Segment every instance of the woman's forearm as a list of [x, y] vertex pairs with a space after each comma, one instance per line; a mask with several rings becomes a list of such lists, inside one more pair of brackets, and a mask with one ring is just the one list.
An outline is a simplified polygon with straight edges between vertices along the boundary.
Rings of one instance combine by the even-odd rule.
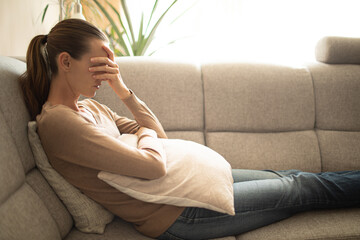
[[134, 93], [133, 92], [130, 96], [124, 99], [123, 100], [124, 103], [132, 113], [136, 121], [139, 125], [141, 127], [145, 127], [154, 130], [159, 138], [167, 138], [167, 136], [160, 122], [153, 112], [149, 109], [145, 103], [139, 99], [138, 99]]

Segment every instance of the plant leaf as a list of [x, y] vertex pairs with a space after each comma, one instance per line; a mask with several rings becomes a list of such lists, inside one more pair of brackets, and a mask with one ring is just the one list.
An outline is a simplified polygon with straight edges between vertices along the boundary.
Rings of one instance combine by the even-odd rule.
[[[94, 1], [82, 1], [83, 8], [85, 5], [93, 14], [94, 19], [96, 19], [95, 21], [96, 23], [100, 21], [102, 21], [102, 15], [98, 8], [97, 7], [93, 2]], [[88, 18], [88, 16], [86, 16], [84, 10], [83, 13], [85, 16], [85, 18]]]
[[145, 33], [146, 35], [147, 32], [152, 19], [152, 17], [157, 7], [158, 1], [159, 0], [156, 0], [152, 9], [152, 11], [147, 25]]
[[197, 0], [195, 3], [185, 10], [174, 19], [170, 24], [173, 24], [175, 22], [184, 15], [192, 8], [199, 3], [200, 0]]
[[135, 54], [133, 55], [138, 56], [140, 56], [137, 54], [141, 53], [141, 46], [144, 44], [142, 44], [144, 40], [143, 28], [144, 24], [144, 13], [142, 13], [142, 15], [141, 19], [139, 32], [137, 41], [135, 45], [133, 46], [133, 50]]
[[133, 41], [131, 42], [135, 43], [136, 41], [134, 34], [133, 27], [131, 21], [131, 20], [127, 6], [126, 2], [125, 0], [121, 0], [121, 5], [123, 9], [125, 16], [131, 35]]
[[117, 16], [121, 26], [127, 38], [130, 45], [132, 45], [132, 41], [131, 41], [128, 33], [124, 25], [118, 10], [107, 0], [106, 1], [107, 3], [112, 9]]
[[172, 3], [162, 15], [158, 20], [152, 29], [148, 37], [146, 37], [146, 41], [144, 41], [144, 47], [143, 45], [141, 53], [144, 54], [152, 41], [154, 37], [156, 31], [159, 25], [164, 17], [167, 13], [177, 1], [178, 0], [174, 0]]
[[49, 5], [48, 3], [43, 11], [43, 13], [41, 23], [45, 22], [44, 21], [45, 16], [47, 12]]
[[110, 30], [110, 33], [106, 31], [105, 32], [107, 36], [109, 39], [109, 43], [110, 47], [114, 52], [116, 56], [122, 56], [126, 55], [124, 51], [121, 49], [122, 50], [117, 49], [116, 44], [115, 35], [115, 33], [112, 27]]
[[130, 53], [128, 49], [127, 50], [127, 45], [126, 45], [121, 33], [116, 24], [112, 18], [106, 10], [98, 1], [99, 0], [93, 0], [100, 9], [104, 14], [109, 21], [112, 27], [118, 36], [118, 39], [120, 43], [124, 48], [126, 55], [130, 56]]

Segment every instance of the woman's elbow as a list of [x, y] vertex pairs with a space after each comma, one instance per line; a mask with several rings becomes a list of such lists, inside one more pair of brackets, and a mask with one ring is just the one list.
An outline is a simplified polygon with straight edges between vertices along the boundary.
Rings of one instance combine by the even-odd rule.
[[157, 179], [163, 177], [167, 174], [167, 168], [166, 164], [167, 160], [167, 157], [164, 151], [156, 151], [148, 149], [147, 151], [148, 159], [148, 168], [147, 177], [150, 181], [151, 180]]
[[149, 179], [152, 180], [158, 179], [165, 176], [167, 173], [166, 164], [162, 162], [158, 162], [160, 163], [156, 164], [152, 170], [150, 170], [149, 174]]

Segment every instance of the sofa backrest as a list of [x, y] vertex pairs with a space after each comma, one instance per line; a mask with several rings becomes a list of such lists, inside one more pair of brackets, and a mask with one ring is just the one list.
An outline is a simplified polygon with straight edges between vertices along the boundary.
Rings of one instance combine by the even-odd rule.
[[356, 170], [360, 169], [360, 60], [359, 65], [351, 64], [338, 64], [334, 65], [320, 64], [309, 66], [314, 84], [316, 117], [315, 127], [321, 153], [322, 171], [333, 171]]
[[[170, 138], [182, 138], [199, 142], [207, 145], [222, 154], [231, 164], [233, 168], [260, 169], [297, 169], [314, 172], [325, 171], [334, 171], [360, 168], [359, 126], [360, 122], [360, 59], [352, 56], [358, 54], [360, 47], [359, 41], [343, 38], [330, 38], [320, 40], [316, 52], [318, 61], [325, 63], [310, 64], [301, 68], [295, 68], [277, 65], [234, 63], [210, 63], [199, 66], [187, 63], [169, 62], [146, 57], [124, 58], [117, 58], [124, 81], [140, 98], [144, 100], [155, 113], [163, 124]], [[107, 84], [98, 91], [95, 99], [107, 104], [120, 114], [131, 115], [120, 102]], [[343, 51], [347, 52], [348, 59], [344, 57]], [[342, 44], [343, 40], [350, 45]]]
[[308, 66], [314, 85], [316, 117], [315, 126], [321, 152], [322, 171], [360, 170], [360, 38], [332, 37], [324, 37], [317, 43], [315, 54], [317, 61], [324, 64], [312, 64]]
[[321, 171], [320, 153], [314, 128], [315, 116], [315, 105], [312, 79], [306, 68], [294, 68], [279, 66], [259, 64], [228, 63], [215, 63], [202, 66], [205, 100], [205, 112], [206, 142], [208, 146], [216, 150], [232, 163], [232, 168], [261, 169], [301, 169], [307, 171]]
[[6, 57], [0, 56], [0, 80], [1, 84], [0, 93], [0, 187], [0, 239], [41, 239], [45, 240], [52, 239], [61, 239], [69, 232], [73, 225], [72, 219], [66, 208], [58, 198], [52, 189], [35, 166], [33, 156], [27, 139], [27, 123], [30, 119], [24, 103], [19, 89], [18, 80], [19, 75], [25, 71], [25, 63], [18, 60]]

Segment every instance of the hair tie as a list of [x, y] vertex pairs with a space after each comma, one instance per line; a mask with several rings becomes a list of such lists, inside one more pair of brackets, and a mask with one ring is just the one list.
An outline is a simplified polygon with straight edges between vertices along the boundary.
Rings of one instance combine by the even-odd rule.
[[41, 47], [40, 46], [40, 51], [43, 58], [45, 62], [46, 66], [47, 75], [49, 80], [51, 80], [51, 71], [49, 57], [47, 45], [48, 46], [47, 40], [48, 36], [49, 35], [44, 35], [43, 43]]

